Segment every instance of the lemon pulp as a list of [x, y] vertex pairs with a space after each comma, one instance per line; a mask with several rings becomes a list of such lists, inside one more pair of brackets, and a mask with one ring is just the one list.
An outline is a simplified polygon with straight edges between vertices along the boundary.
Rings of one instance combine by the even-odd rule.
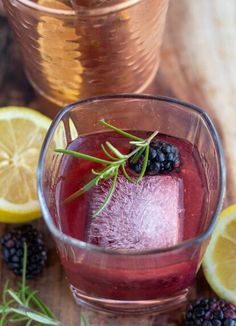
[[236, 205], [232, 205], [223, 211], [221, 214], [205, 254], [203, 261], [203, 267], [204, 273], [208, 282], [212, 288], [219, 296], [228, 301], [236, 305]]
[[22, 107], [8, 107], [6, 108], [0, 108], [0, 197], [0, 222], [17, 223], [27, 221], [41, 216], [37, 197], [36, 184], [36, 173], [40, 149], [47, 130], [52, 120], [34, 110]]

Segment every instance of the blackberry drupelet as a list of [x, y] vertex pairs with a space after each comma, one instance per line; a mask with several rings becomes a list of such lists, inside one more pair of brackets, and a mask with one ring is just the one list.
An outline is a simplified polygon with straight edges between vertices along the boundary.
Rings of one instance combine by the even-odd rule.
[[189, 304], [186, 310], [185, 321], [185, 326], [236, 326], [236, 307], [233, 305], [222, 300], [213, 298], [211, 299], [200, 299], [196, 300]]
[[29, 279], [34, 277], [40, 273], [43, 269], [46, 263], [47, 257], [47, 253], [46, 248], [41, 235], [38, 230], [31, 225], [27, 224], [22, 226], [11, 229], [8, 233], [3, 236], [1, 240], [2, 248], [2, 254], [3, 258], [10, 270], [11, 270], [17, 275], [22, 275], [23, 260], [24, 252], [24, 241], [27, 245], [27, 264], [26, 277]]
[[[170, 172], [180, 167], [180, 156], [178, 148], [174, 145], [163, 141], [159, 141], [155, 140], [150, 143], [150, 148], [148, 162], [145, 174], [148, 175], [153, 175], [160, 174], [166, 172]], [[141, 171], [144, 159], [144, 153], [139, 158], [137, 162], [132, 162], [132, 157], [129, 161], [129, 167], [137, 173], [140, 173]]]

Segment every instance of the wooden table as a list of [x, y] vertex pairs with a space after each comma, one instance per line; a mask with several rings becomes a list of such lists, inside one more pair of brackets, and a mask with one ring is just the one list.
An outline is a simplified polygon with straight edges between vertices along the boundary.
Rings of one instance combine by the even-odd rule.
[[[236, 201], [236, 153], [236, 130], [235, 126], [236, 120], [236, 24], [235, 16], [236, 8], [236, 0], [172, 0], [168, 15], [167, 24], [164, 40], [161, 65], [158, 73], [153, 83], [147, 91], [151, 93], [171, 96], [192, 102], [204, 108], [214, 120], [222, 139], [225, 151], [225, 155], [228, 174], [228, 181], [225, 202], [226, 206]], [[31, 285], [39, 290], [43, 299], [47, 302], [65, 326], [75, 326], [80, 325], [80, 312], [74, 302], [68, 289], [68, 285], [58, 259], [51, 237], [45, 227], [43, 221], [35, 222], [42, 229], [48, 240], [50, 258], [49, 263], [42, 277], [35, 281], [31, 281]], [[9, 54], [5, 57], [8, 62], [8, 68], [0, 85], [0, 105], [17, 104], [31, 104], [31, 106], [39, 107], [39, 103], [32, 100], [32, 91], [26, 81], [22, 71], [12, 69], [12, 65], [19, 61], [14, 45], [9, 40], [5, 47]], [[145, 317], [131, 318], [106, 316], [95, 313], [84, 311], [91, 325], [128, 326], [132, 324], [146, 326], [157, 325], [183, 325], [182, 312], [180, 311], [160, 317]], [[200, 271], [190, 297], [213, 295]], [[0, 269], [1, 285], [11, 276], [0, 260]], [[3, 25], [5, 31], [6, 25], [4, 20], [0, 18], [0, 37], [3, 37]], [[2, 224], [0, 228], [0, 234], [4, 233], [8, 227]]]

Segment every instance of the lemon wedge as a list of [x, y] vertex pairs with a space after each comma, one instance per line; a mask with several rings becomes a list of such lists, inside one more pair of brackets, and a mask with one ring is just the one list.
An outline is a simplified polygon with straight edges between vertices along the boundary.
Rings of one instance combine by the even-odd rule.
[[40, 217], [41, 213], [37, 197], [36, 184], [36, 173], [40, 149], [47, 130], [51, 122], [49, 118], [34, 110], [22, 107], [8, 107], [4, 108], [0, 108], [0, 222], [13, 223], [25, 222]]
[[213, 233], [208, 247], [204, 256], [203, 263], [203, 270], [206, 278], [208, 282], [217, 295], [222, 298], [236, 305], [236, 205], [233, 205], [222, 211], [216, 227]]

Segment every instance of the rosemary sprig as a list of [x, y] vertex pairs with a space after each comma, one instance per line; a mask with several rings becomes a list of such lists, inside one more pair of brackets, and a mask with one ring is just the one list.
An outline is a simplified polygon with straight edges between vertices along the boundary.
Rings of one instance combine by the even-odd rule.
[[103, 203], [96, 211], [93, 216], [97, 216], [108, 204], [111, 199], [116, 187], [118, 174], [120, 170], [129, 182], [133, 182], [136, 180], [129, 175], [126, 169], [126, 165], [129, 158], [133, 163], [137, 162], [141, 155], [144, 153], [144, 159], [141, 172], [136, 181], [139, 182], [141, 181], [145, 173], [147, 167], [149, 154], [149, 147], [151, 140], [159, 133], [156, 130], [151, 136], [146, 139], [141, 138], [131, 134], [108, 123], [103, 119], [98, 121], [103, 125], [130, 140], [129, 143], [135, 148], [128, 154], [123, 154], [115, 147], [108, 141], [101, 145], [101, 148], [105, 155], [109, 159], [101, 159], [97, 157], [89, 155], [79, 152], [66, 149], [56, 149], [55, 152], [70, 155], [77, 158], [83, 159], [97, 163], [101, 164], [105, 167], [99, 171], [90, 171], [96, 176], [84, 186], [80, 189], [65, 199], [64, 203], [70, 202], [72, 200], [80, 196], [87, 191], [98, 184], [102, 180], [112, 179], [111, 188]]
[[[0, 326], [18, 323], [19, 322], [24, 322], [24, 325], [28, 326], [32, 325], [37, 326], [45, 325], [58, 326], [62, 326], [62, 324], [58, 321], [53, 313], [50, 308], [45, 305], [38, 295], [36, 291], [31, 290], [29, 286], [26, 283], [27, 257], [27, 246], [24, 242], [24, 247], [23, 266], [21, 282], [20, 282], [15, 290], [9, 286], [9, 281], [7, 281], [4, 287], [2, 294], [2, 301], [0, 304]], [[81, 316], [81, 321], [83, 326], [88, 326], [88, 322], [84, 316]]]
[[49, 325], [60, 326], [61, 324], [55, 317], [49, 308], [42, 302], [37, 293], [37, 291], [33, 291], [27, 286], [26, 281], [27, 259], [27, 246], [24, 242], [24, 250], [23, 263], [22, 278], [16, 290], [9, 287], [9, 282], [6, 282], [5, 286], [3, 290], [2, 298], [2, 302], [0, 305], [0, 325], [24, 321], [26, 325], [31, 325], [34, 321], [34, 325]]

